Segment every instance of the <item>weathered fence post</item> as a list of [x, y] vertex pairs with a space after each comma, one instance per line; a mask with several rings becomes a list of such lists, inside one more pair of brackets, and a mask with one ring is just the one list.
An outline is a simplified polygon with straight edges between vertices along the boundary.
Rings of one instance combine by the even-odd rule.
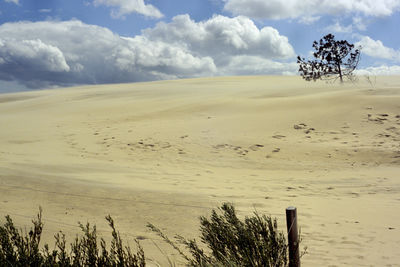
[[289, 267], [300, 267], [299, 243], [298, 229], [297, 224], [297, 211], [296, 207], [288, 207], [286, 210], [286, 216], [288, 235], [289, 260]]

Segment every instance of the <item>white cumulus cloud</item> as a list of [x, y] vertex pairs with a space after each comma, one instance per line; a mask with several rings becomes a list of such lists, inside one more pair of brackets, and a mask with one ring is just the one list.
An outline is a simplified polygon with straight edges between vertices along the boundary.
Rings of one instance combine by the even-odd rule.
[[30, 22], [8, 23], [0, 26], [0, 80], [15, 80], [30, 87], [40, 87], [44, 86], [123, 82], [129, 82], [161, 79], [166, 77], [173, 78], [201, 75], [210, 75], [216, 70], [212, 59], [208, 57], [197, 57], [192, 55], [187, 51], [176, 46], [171, 46], [166, 43], [150, 41], [146, 38], [139, 36], [132, 38], [124, 38], [103, 27], [85, 24], [79, 21], [56, 22], [47, 21], [34, 23]]
[[160, 18], [164, 16], [157, 8], [150, 4], [145, 4], [144, 0], [94, 0], [93, 3], [96, 6], [103, 5], [117, 8], [117, 10], [112, 10], [111, 15], [116, 18], [122, 17], [129, 14], [134, 13], [142, 14], [142, 15], [155, 18]]
[[243, 17], [232, 18], [217, 16], [203, 22], [194, 22], [188, 15], [176, 16], [170, 23], [158, 23], [155, 27], [144, 30], [142, 34], [134, 37], [122, 37], [103, 27], [86, 24], [78, 20], [64, 21], [20, 22], [0, 25], [0, 80], [9, 81], [16, 81], [29, 87], [35, 88], [54, 85], [61, 86], [83, 84], [129, 82], [222, 75], [247, 74], [282, 74], [295, 71], [293, 64], [283, 62], [291, 59], [295, 56], [294, 51], [287, 38], [271, 27], [257, 28], [250, 19]]
[[280, 35], [278, 31], [271, 27], [265, 27], [260, 29], [248, 18], [242, 16], [231, 18], [219, 15], [213, 17], [209, 20], [197, 23], [190, 19], [189, 15], [180, 15], [173, 18], [171, 23], [160, 22], [153, 28], [144, 31], [142, 34], [152, 40], [157, 40], [177, 45], [182, 45], [186, 47], [195, 54], [202, 55], [210, 55], [219, 62], [229, 59], [229, 56], [242, 54], [251, 55], [256, 55], [261, 57], [279, 59], [294, 57], [294, 49], [289, 43], [287, 37]]
[[368, 36], [364, 36], [360, 39], [361, 40], [354, 45], [363, 47], [362, 48], [362, 52], [371, 57], [383, 59], [386, 59], [398, 62], [400, 62], [400, 51], [395, 49], [384, 46], [384, 44], [379, 40], [374, 40], [372, 39]]
[[62, 52], [57, 47], [43, 43], [40, 39], [26, 40], [21, 41], [11, 38], [0, 40], [0, 61], [2, 66], [17, 71], [20, 66], [27, 66], [33, 70], [37, 69], [41, 71], [58, 72], [68, 72], [70, 69]]
[[396, 0], [334, 0], [336, 1], [328, 0], [267, 0], [223, 0], [226, 2], [224, 8], [225, 10], [230, 12], [235, 15], [244, 15], [253, 18], [281, 19], [292, 18], [300, 18], [306, 16], [314, 16], [327, 14], [330, 15], [340, 15], [354, 13], [361, 14], [367, 16], [388, 16], [400, 9], [400, 1]]

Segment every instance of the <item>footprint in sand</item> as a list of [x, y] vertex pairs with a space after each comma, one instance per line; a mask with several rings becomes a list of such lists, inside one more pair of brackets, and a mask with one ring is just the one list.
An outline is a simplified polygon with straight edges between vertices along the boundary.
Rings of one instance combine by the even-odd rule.
[[[245, 149], [244, 149], [240, 146], [236, 146], [228, 144], [219, 144], [214, 146], [213, 147], [213, 148], [219, 150], [223, 149], [230, 150], [234, 151], [237, 154], [241, 156], [245, 156], [247, 155], [249, 151]], [[262, 145], [257, 145], [260, 146]]]
[[304, 129], [308, 126], [304, 123], [299, 123], [301, 124], [296, 124], [292, 127], [294, 127], [294, 129], [299, 130]]
[[377, 123], [378, 124], [383, 124], [386, 120], [387, 122], [389, 118], [389, 114], [383, 113], [374, 115], [369, 113], [368, 115], [367, 113], [367, 120], [373, 122]]
[[312, 133], [316, 133], [315, 130], [316, 132], [315, 128], [311, 127], [310, 128], [307, 124], [303, 123], [298, 123], [300, 124], [296, 124], [292, 127], [296, 130], [304, 130], [302, 131], [306, 134], [305, 138], [311, 138], [310, 134]]
[[304, 132], [304, 133], [308, 134], [316, 130], [314, 129], [316, 128], [308, 128], [310, 129], [306, 129]]
[[254, 151], [258, 151], [259, 149], [264, 147], [264, 145], [256, 144], [253, 145], [248, 148]]

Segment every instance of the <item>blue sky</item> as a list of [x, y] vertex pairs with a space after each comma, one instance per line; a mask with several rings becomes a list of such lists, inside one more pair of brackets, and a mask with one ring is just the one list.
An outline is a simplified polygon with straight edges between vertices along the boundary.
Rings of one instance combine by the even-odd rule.
[[0, 0], [0, 92], [6, 92], [83, 84], [117, 83], [223, 75], [280, 75], [297, 74], [296, 55], [310, 57], [312, 42], [332, 32], [338, 39], [344, 39], [363, 47], [359, 73], [374, 75], [400, 75], [400, 36], [397, 29], [400, 24], [400, 0], [286, 0], [126, 0]]

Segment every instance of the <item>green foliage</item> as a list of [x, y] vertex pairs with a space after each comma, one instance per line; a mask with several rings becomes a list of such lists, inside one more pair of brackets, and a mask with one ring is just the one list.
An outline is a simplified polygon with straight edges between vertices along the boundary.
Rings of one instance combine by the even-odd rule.
[[[288, 266], [288, 257], [286, 241], [283, 233], [278, 231], [277, 221], [268, 216], [259, 216], [256, 211], [252, 217], [246, 217], [243, 221], [238, 218], [234, 207], [230, 204], [224, 203], [218, 211], [213, 210], [210, 218], [200, 217], [201, 245], [194, 240], [188, 240], [181, 236], [176, 236], [177, 243], [172, 241], [156, 227], [148, 223], [149, 228], [160, 236], [176, 250], [177, 250], [189, 266], [212, 267], [228, 266], [233, 267], [252, 266], [275, 267]], [[42, 210], [40, 209], [36, 219], [32, 220], [33, 226], [27, 234], [16, 228], [11, 218], [7, 214], [5, 223], [0, 226], [0, 266], [14, 267], [25, 266], [55, 267], [102, 266], [125, 267], [123, 266], [145, 267], [145, 260], [144, 251], [136, 239], [138, 251], [133, 255], [129, 246], [124, 246], [120, 235], [111, 216], [105, 217], [112, 230], [112, 240], [109, 250], [103, 238], [98, 241], [96, 226], [91, 227], [89, 223], [85, 225], [79, 223], [83, 236], [77, 236], [68, 249], [64, 233], [60, 232], [55, 235], [55, 245], [52, 251], [46, 243], [41, 251], [39, 247], [41, 234], [43, 229], [42, 216]], [[186, 255], [176, 243], [183, 245], [190, 254]], [[170, 266], [175, 266], [167, 256]]]
[[191, 257], [186, 256], [182, 251], [157, 228], [153, 224], [148, 224], [148, 227], [162, 237], [165, 241], [173, 246], [187, 261], [189, 266], [287, 266], [287, 247], [284, 234], [278, 231], [277, 220], [266, 216], [260, 216], [256, 213], [251, 217], [246, 217], [244, 221], [238, 220], [234, 207], [230, 204], [224, 203], [220, 209], [220, 215], [213, 209], [210, 219], [203, 217], [200, 218], [201, 242], [209, 248], [210, 254], [201, 249], [195, 240], [188, 240], [180, 236], [176, 236], [177, 241], [182, 244], [189, 250]]
[[108, 266], [123, 267], [127, 266], [134, 267], [145, 267], [145, 259], [143, 250], [137, 241], [138, 250], [136, 254], [132, 254], [131, 250], [128, 245], [124, 247], [119, 232], [116, 231], [113, 219], [108, 215], [106, 219], [112, 229], [112, 238], [110, 250], [107, 250], [106, 243], [101, 237], [99, 249], [96, 226], [90, 227], [89, 222], [85, 225], [78, 223], [84, 235], [76, 238], [70, 246], [71, 248], [68, 252], [64, 233], [60, 232], [55, 235], [55, 249], [51, 250], [46, 243], [42, 251], [39, 250], [40, 239], [43, 228], [42, 217], [42, 210], [40, 209], [36, 220], [32, 221], [33, 225], [28, 234], [23, 235], [22, 230], [16, 229], [10, 216], [6, 216], [6, 222], [0, 226], [0, 266], [11, 266], [15, 267], [24, 266], [38, 266], [42, 267], [53, 266], [57, 267], [82, 266]]
[[3, 226], [0, 226], [0, 266], [40, 266], [43, 260], [42, 256], [39, 252], [39, 247], [40, 239], [43, 227], [43, 223], [41, 221], [41, 209], [37, 216], [37, 220], [33, 220], [33, 229], [30, 229], [29, 233], [24, 236], [16, 229], [10, 216], [6, 215], [6, 221]]

